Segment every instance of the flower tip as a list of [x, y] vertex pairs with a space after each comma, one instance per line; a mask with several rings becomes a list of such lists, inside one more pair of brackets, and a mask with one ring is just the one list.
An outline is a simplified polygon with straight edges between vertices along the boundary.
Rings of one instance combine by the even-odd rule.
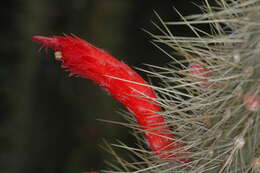
[[57, 40], [54, 38], [42, 36], [33, 36], [32, 39], [32, 41], [43, 45], [45, 47], [55, 48], [57, 45]]

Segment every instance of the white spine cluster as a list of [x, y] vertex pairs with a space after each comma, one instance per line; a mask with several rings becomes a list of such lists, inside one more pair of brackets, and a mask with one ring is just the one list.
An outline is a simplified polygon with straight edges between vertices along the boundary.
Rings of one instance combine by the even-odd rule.
[[[159, 159], [154, 156], [140, 142], [140, 148], [132, 148], [122, 144], [116, 146], [123, 148], [135, 156], [132, 162], [122, 159], [111, 150], [116, 157], [118, 164], [112, 166], [113, 170], [103, 172], [168, 173], [172, 172], [177, 173], [185, 172], [194, 173], [255, 173], [260, 171], [260, 0], [216, 0], [217, 7], [210, 6], [208, 0], [204, 0], [205, 4], [204, 13], [183, 17], [181, 22], [170, 22], [164, 21], [158, 15], [161, 25], [155, 25], [163, 34], [157, 35], [150, 33], [154, 39], [154, 45], [173, 60], [167, 67], [153, 67], [155, 71], [146, 71], [151, 75], [161, 79], [163, 87], [152, 87], [159, 93], [160, 99], [157, 100], [163, 109], [165, 118], [177, 139], [187, 144], [186, 148], [182, 149], [178, 152], [191, 151], [186, 155], [193, 160], [188, 163], [177, 163], [173, 161]], [[187, 25], [193, 33], [195, 37], [175, 36], [168, 28], [173, 25]], [[203, 31], [199, 25], [210, 25], [211, 31]], [[171, 50], [167, 51], [159, 45], [168, 46]], [[136, 133], [137, 138], [142, 141], [141, 137]]]

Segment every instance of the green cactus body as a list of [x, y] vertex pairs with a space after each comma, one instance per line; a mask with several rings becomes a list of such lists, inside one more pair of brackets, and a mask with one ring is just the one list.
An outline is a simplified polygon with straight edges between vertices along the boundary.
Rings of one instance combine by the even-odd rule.
[[[178, 136], [178, 140], [187, 144], [187, 148], [192, 150], [189, 156], [193, 161], [183, 164], [164, 160], [152, 155], [149, 150], [145, 150], [142, 137], [135, 128], [134, 133], [139, 141], [140, 148], [131, 148], [122, 143], [114, 146], [126, 149], [133, 157], [133, 161], [126, 161], [115, 154], [111, 146], [107, 146], [116, 157], [116, 164], [111, 164], [112, 170], [103, 172], [130, 172], [141, 173], [145, 172], [154, 173], [166, 173], [170, 172], [179, 173], [183, 172], [206, 173], [241, 173], [255, 173], [260, 172], [260, 79], [260, 0], [216, 0], [217, 7], [210, 6], [208, 0], [205, 0], [204, 13], [185, 17], [181, 16], [182, 22], [170, 22], [164, 21], [158, 16], [162, 27], [158, 27], [162, 34], [158, 35], [150, 33], [154, 40], [154, 45], [173, 60], [167, 67], [154, 67], [156, 71], [146, 71], [151, 75], [160, 78], [164, 87], [153, 87], [161, 96], [158, 101], [163, 109], [164, 116], [173, 132]], [[167, 29], [173, 25], [187, 25], [196, 37], [175, 36]], [[203, 23], [211, 26], [211, 33], [196, 28]], [[162, 49], [160, 45], [166, 45], [173, 50], [169, 52]], [[176, 58], [171, 52], [177, 53], [182, 59]], [[197, 62], [195, 66], [190, 65]]]

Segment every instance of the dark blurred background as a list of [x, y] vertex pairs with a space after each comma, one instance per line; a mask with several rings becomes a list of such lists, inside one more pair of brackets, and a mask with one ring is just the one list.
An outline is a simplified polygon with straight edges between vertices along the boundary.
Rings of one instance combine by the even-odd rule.
[[[140, 29], [144, 28], [155, 33], [159, 31], [149, 21], [159, 22], [153, 10], [157, 11], [164, 20], [180, 20], [173, 8], [174, 5], [184, 16], [199, 11], [189, 0], [73, 0], [11, 0], [1, 2], [0, 10], [1, 18], [0, 36], [1, 48], [0, 78], [1, 82], [0, 93], [1, 97], [0, 112], [0, 173], [75, 173], [105, 169], [105, 160], [111, 160], [111, 155], [103, 150], [99, 145], [104, 145], [103, 138], [112, 143], [119, 139], [130, 145], [135, 142], [128, 129], [124, 127], [98, 121], [95, 119], [103, 119], [117, 121], [126, 121], [116, 112], [123, 109], [120, 104], [91, 82], [80, 78], [70, 77], [54, 59], [51, 51], [46, 55], [45, 51], [39, 51], [40, 46], [31, 41], [32, 35], [43, 35], [47, 36], [67, 34], [73, 33], [109, 52], [119, 59], [132, 66], [146, 68], [143, 63], [162, 65], [171, 60], [150, 44], [151, 37]], [[180, 27], [172, 28], [174, 33], [178, 35], [184, 32]], [[192, 1], [200, 4], [202, 0]]]

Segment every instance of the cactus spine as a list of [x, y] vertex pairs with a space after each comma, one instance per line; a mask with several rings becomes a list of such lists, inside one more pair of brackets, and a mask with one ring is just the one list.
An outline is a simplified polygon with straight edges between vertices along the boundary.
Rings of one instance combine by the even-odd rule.
[[[111, 169], [103, 172], [132, 172], [141, 173], [145, 172], [154, 173], [182, 172], [207, 173], [222, 173], [226, 172], [231, 173], [255, 173], [260, 172], [260, 77], [260, 0], [216, 0], [217, 6], [211, 6], [208, 0], [204, 0], [205, 6], [202, 14], [197, 14], [185, 17], [181, 16], [183, 21], [175, 22], [164, 21], [158, 16], [162, 26], [155, 25], [160, 30], [161, 36], [150, 33], [154, 40], [154, 45], [171, 58], [172, 62], [165, 67], [154, 67], [154, 71], [146, 71], [152, 76], [157, 77], [163, 82], [161, 87], [152, 86], [160, 96], [159, 102], [169, 126], [180, 141], [187, 144], [184, 148], [180, 148], [178, 152], [192, 151], [186, 156], [193, 160], [187, 163], [177, 163], [173, 161], [159, 159], [144, 147], [143, 140], [136, 125], [132, 125], [136, 136], [140, 143], [138, 148], [132, 148], [122, 143], [113, 146], [124, 148], [133, 156], [131, 161], [126, 161], [116, 154], [111, 145], [107, 146], [116, 159], [116, 164], [110, 163]], [[194, 37], [176, 36], [170, 32], [169, 27], [173, 25], [185, 25], [189, 27], [195, 36]], [[204, 31], [198, 27], [202, 24], [210, 26], [211, 32]], [[168, 46], [172, 51], [164, 50], [161, 45]], [[176, 59], [176, 54], [182, 57]], [[127, 115], [127, 119], [134, 123]]]

